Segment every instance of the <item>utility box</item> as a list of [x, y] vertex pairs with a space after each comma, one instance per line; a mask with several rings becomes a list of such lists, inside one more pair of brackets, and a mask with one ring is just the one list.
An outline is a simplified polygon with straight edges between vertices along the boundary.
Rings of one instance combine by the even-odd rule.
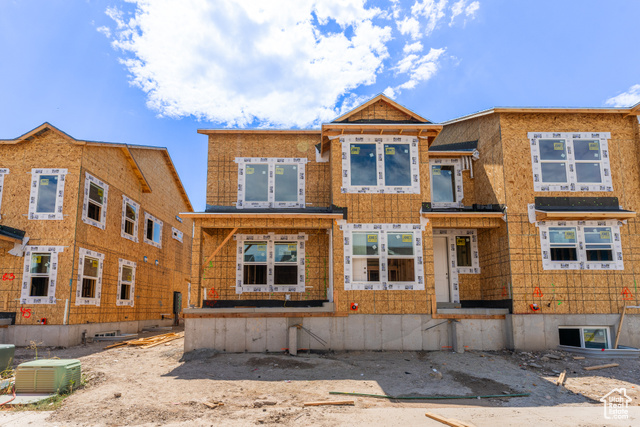
[[15, 350], [15, 345], [11, 344], [0, 344], [0, 372], [12, 367]]
[[71, 387], [76, 388], [80, 386], [81, 378], [81, 362], [76, 359], [41, 359], [20, 364], [16, 369], [15, 380], [15, 387], [16, 393], [62, 393], [70, 390]]

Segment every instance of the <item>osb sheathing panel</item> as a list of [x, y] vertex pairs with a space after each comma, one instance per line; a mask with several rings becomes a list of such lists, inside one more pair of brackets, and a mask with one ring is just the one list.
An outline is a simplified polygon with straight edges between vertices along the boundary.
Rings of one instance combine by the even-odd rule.
[[321, 142], [320, 134], [315, 135], [303, 134], [237, 134], [219, 134], [209, 135], [208, 165], [207, 174], [207, 205], [234, 206], [237, 201], [238, 166], [235, 162], [236, 157], [307, 158], [308, 162], [305, 167], [306, 177], [306, 203], [311, 206], [327, 206], [331, 205], [330, 182], [330, 163], [316, 163], [316, 152], [315, 145]]
[[[473, 191], [473, 203], [484, 204], [504, 204], [504, 178], [502, 170], [503, 157], [500, 136], [500, 122], [497, 115], [489, 115], [465, 121], [446, 125], [434, 142], [432, 146], [477, 140], [480, 158], [473, 162], [474, 174], [472, 191]], [[467, 185], [466, 181], [471, 177], [462, 175], [465, 180], [465, 195], [464, 204], [469, 206], [472, 197], [467, 191]], [[469, 201], [466, 195], [469, 194]]]
[[[121, 150], [114, 148], [86, 147], [83, 159], [83, 170], [109, 184], [109, 192], [107, 212], [107, 223], [104, 231], [82, 221], [82, 211], [78, 215], [77, 246], [105, 254], [105, 262], [101, 306], [75, 305], [75, 291], [78, 285], [75, 280], [71, 308], [70, 323], [128, 321], [132, 320], [161, 319], [161, 314], [171, 314], [173, 303], [173, 291], [181, 292], [183, 297], [182, 307], [186, 309], [189, 299], [188, 288], [191, 272], [191, 246], [192, 220], [184, 217], [180, 223], [175, 217], [181, 212], [187, 211], [188, 207], [180, 194], [163, 154], [158, 150], [135, 149], [131, 151], [152, 189], [152, 193], [143, 193], [139, 182]], [[116, 305], [118, 262], [119, 257], [136, 262], [136, 285], [134, 307]], [[122, 194], [140, 203], [141, 207], [138, 226], [138, 244], [121, 237]], [[162, 249], [144, 243], [144, 211], [163, 221], [162, 240]], [[183, 243], [172, 237], [172, 226], [183, 232]], [[198, 295], [192, 286], [191, 304]], [[83, 194], [79, 199], [80, 210], [83, 202]], [[74, 270], [77, 274], [77, 261]]]
[[[57, 303], [52, 305], [19, 305], [20, 287], [24, 258], [6, 254], [12, 245], [0, 248], [0, 266], [16, 277], [2, 282], [0, 301], [4, 311], [15, 311], [17, 324], [33, 324], [44, 316], [49, 324], [63, 324], [65, 303], [68, 299], [70, 310], [69, 323], [106, 322], [127, 320], [160, 319], [160, 314], [171, 314], [173, 290], [183, 292], [183, 308], [187, 303], [187, 280], [190, 276], [191, 221], [186, 219], [180, 224], [174, 217], [179, 212], [188, 209], [178, 194], [175, 182], [169, 183], [164, 179], [171, 176], [160, 151], [135, 157], [155, 192], [142, 195], [139, 183], [120, 149], [91, 147], [73, 144], [52, 132], [47, 132], [32, 141], [14, 145], [1, 145], [0, 150], [10, 169], [10, 174], [6, 175], [2, 207], [2, 224], [26, 231], [30, 245], [45, 245], [66, 246], [60, 255], [56, 291]], [[67, 168], [69, 173], [66, 177], [63, 221], [41, 221], [27, 220], [29, 187], [32, 168]], [[77, 282], [78, 251], [80, 247], [105, 253], [101, 307], [74, 305]], [[164, 221], [162, 251], [143, 243], [144, 215], [139, 221], [139, 244], [120, 237], [123, 193], [141, 204], [142, 213], [146, 210]], [[106, 231], [81, 222], [85, 171], [109, 184]], [[137, 262], [135, 307], [115, 307], [117, 285], [118, 257]], [[184, 244], [171, 238], [171, 225], [184, 232]], [[24, 317], [21, 309], [31, 309], [31, 317]], [[142, 261], [145, 254], [150, 262], [146, 264]], [[155, 259], [161, 264], [155, 267]], [[155, 175], [163, 176], [156, 180]]]
[[[0, 302], [5, 312], [16, 312], [16, 324], [36, 324], [37, 319], [46, 318], [49, 324], [61, 324], [63, 320], [65, 300], [69, 298], [69, 279], [71, 275], [73, 254], [73, 236], [75, 227], [82, 146], [71, 143], [54, 132], [48, 131], [25, 143], [0, 145], [0, 168], [9, 167], [10, 173], [4, 177], [4, 188], [2, 196], [2, 217], [0, 224], [26, 231], [26, 235], [30, 237], [29, 245], [46, 245], [65, 246], [64, 252], [59, 255], [59, 264], [56, 291], [57, 304], [37, 305], [23, 305], [19, 303], [24, 257], [15, 257], [7, 253], [13, 246], [4, 246], [0, 253], [0, 274], [8, 279], [13, 275], [14, 279], [0, 282]], [[63, 209], [63, 220], [28, 220], [29, 200], [32, 168], [65, 168], [69, 170], [65, 178]], [[30, 315], [25, 311], [24, 317], [21, 309], [31, 309]]]
[[[229, 240], [209, 263], [199, 271], [200, 280], [209, 300], [251, 300], [262, 299], [282, 301], [284, 307], [286, 295], [290, 297], [291, 301], [326, 300], [330, 281], [329, 272], [329, 237], [328, 230], [322, 229], [302, 229], [290, 228], [277, 230], [276, 234], [294, 234], [303, 233], [308, 236], [305, 247], [305, 292], [278, 293], [260, 292], [245, 292], [241, 294], [236, 294], [236, 255], [237, 241], [233, 239]], [[220, 245], [229, 234], [229, 229], [209, 229], [199, 243], [202, 249], [200, 260], [201, 265]], [[241, 234], [265, 234], [273, 231], [272, 229], [258, 228], [241, 229]]]
[[[640, 271], [640, 232], [636, 218], [620, 227], [625, 270], [621, 271], [572, 271], [542, 270], [539, 229], [528, 222], [527, 203], [534, 203], [535, 196], [564, 197], [618, 197], [620, 204], [626, 209], [636, 211], [640, 210], [640, 157], [636, 118], [623, 119], [621, 115], [607, 114], [501, 114], [500, 118], [505, 162], [505, 175], [508, 210], [509, 242], [514, 304], [514, 313], [532, 313], [530, 304], [537, 303], [540, 307], [539, 313], [619, 313], [624, 305], [638, 305], [637, 282], [636, 274]], [[534, 192], [528, 132], [610, 132], [609, 148], [614, 192]]]
[[413, 117], [399, 110], [383, 100], [379, 100], [373, 104], [352, 115], [347, 118], [347, 122], [352, 122], [362, 120], [366, 121], [371, 120], [403, 121], [412, 120]]

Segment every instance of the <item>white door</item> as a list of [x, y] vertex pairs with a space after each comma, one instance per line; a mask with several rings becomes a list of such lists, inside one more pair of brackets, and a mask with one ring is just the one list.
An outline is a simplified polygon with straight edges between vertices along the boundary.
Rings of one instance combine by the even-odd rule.
[[450, 302], [449, 264], [447, 242], [447, 237], [433, 237], [434, 266], [435, 286], [436, 302]]

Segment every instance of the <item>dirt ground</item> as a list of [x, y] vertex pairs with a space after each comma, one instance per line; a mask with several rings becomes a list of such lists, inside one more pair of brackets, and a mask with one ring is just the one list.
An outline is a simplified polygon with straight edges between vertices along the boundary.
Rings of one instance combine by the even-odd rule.
[[[133, 347], [104, 349], [109, 343], [100, 342], [69, 348], [38, 348], [38, 358], [79, 358], [87, 380], [86, 385], [69, 396], [56, 411], [46, 413], [45, 424], [62, 426], [87, 425], [263, 425], [268, 424], [295, 425], [301, 424], [333, 426], [340, 419], [356, 419], [360, 414], [436, 408], [510, 408], [514, 409], [564, 407], [568, 409], [603, 410], [599, 399], [614, 388], [625, 387], [634, 407], [640, 406], [640, 360], [574, 359], [570, 354], [557, 351], [535, 353], [470, 351], [462, 354], [447, 352], [350, 352], [302, 353], [295, 357], [283, 354], [225, 354], [203, 349], [183, 355], [183, 338], [148, 349]], [[359, 396], [331, 395], [330, 391], [406, 396], [496, 395], [530, 393], [527, 397], [497, 397], [476, 399], [410, 400], [387, 399]], [[305, 407], [304, 402], [355, 400], [355, 406], [323, 406]], [[16, 349], [16, 364], [33, 359], [35, 350]], [[586, 372], [583, 367], [618, 362], [619, 367]], [[12, 420], [12, 409], [3, 407], [0, 413], [0, 426], [4, 420]], [[562, 370], [568, 371], [565, 387], [556, 386], [555, 381]], [[39, 414], [34, 423], [42, 425], [43, 414]]]

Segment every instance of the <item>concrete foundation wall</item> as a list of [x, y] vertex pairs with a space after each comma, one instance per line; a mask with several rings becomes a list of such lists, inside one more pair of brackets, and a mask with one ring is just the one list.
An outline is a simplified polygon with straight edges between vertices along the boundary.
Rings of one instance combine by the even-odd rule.
[[[610, 326], [611, 343], [612, 347], [620, 320], [620, 314], [593, 314], [583, 315], [579, 314], [565, 315], [533, 315], [511, 315], [513, 334], [513, 345], [516, 350], [523, 350], [530, 351], [556, 348], [559, 344], [558, 326]], [[626, 314], [621, 331], [619, 344], [640, 348], [640, 315], [634, 314]]]
[[92, 337], [97, 333], [112, 331], [119, 331], [122, 333], [136, 333], [146, 327], [157, 325], [160, 326], [170, 326], [174, 323], [172, 319], [165, 320], [147, 320], [124, 322], [98, 323], [71, 325], [15, 325], [0, 329], [0, 343], [7, 344], [13, 344], [18, 347], [23, 346], [29, 346], [32, 340], [42, 346], [55, 346], [68, 347], [81, 344], [82, 338], [82, 333], [86, 330], [86, 337]]
[[[185, 352], [205, 348], [213, 349], [223, 352], [281, 352], [290, 347], [297, 349], [330, 350], [406, 350], [410, 351], [450, 349], [455, 346], [460, 350], [497, 350], [507, 347], [507, 321], [499, 319], [475, 320], [462, 320], [455, 323], [455, 329], [447, 319], [434, 319], [429, 315], [357, 315], [344, 317], [266, 318], [185, 318]], [[300, 324], [324, 341], [326, 345], [313, 338], [303, 329], [298, 329], [289, 337], [290, 327]]]

